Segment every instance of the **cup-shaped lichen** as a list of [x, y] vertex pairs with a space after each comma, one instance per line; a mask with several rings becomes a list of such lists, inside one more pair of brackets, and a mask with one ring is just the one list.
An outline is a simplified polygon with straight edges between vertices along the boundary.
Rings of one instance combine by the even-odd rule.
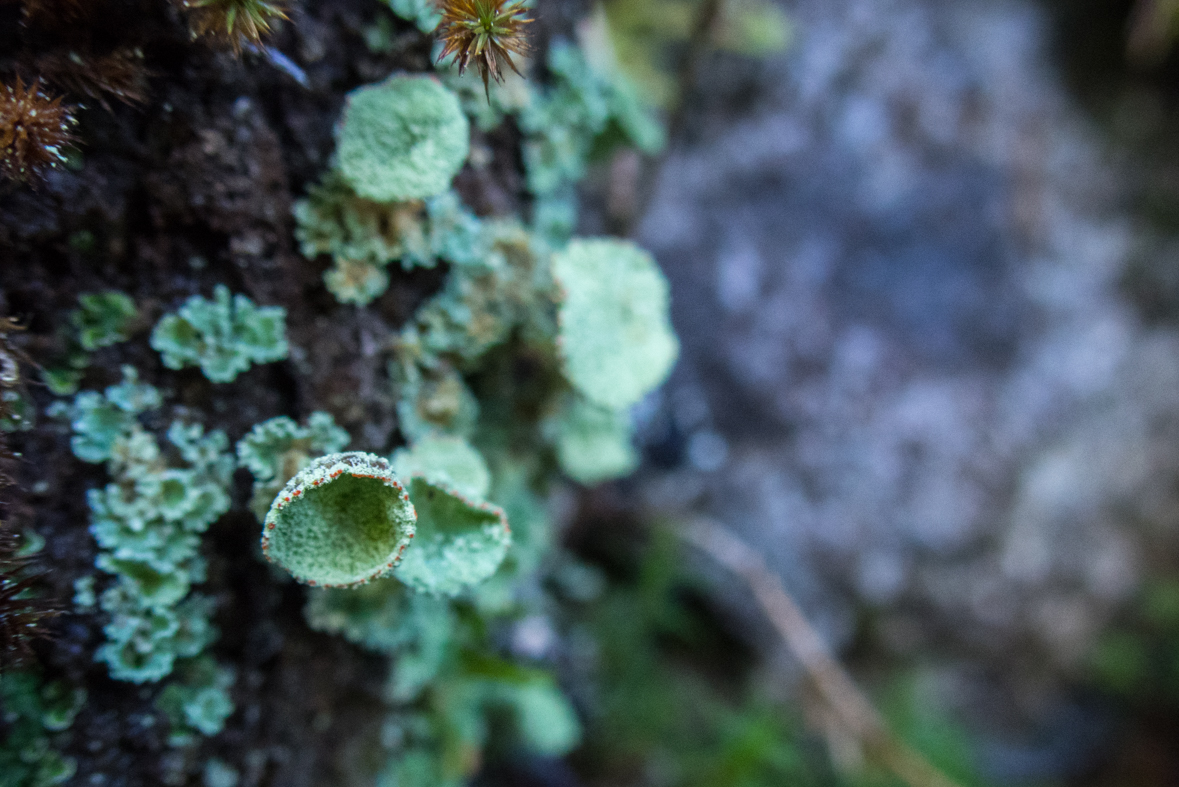
[[438, 595], [454, 596], [492, 576], [505, 558], [511, 539], [507, 518], [502, 509], [487, 502], [469, 499], [447, 484], [414, 477], [410, 483], [410, 495], [418, 514], [417, 524], [419, 536], [395, 573], [397, 578], [417, 590]]
[[469, 154], [469, 123], [456, 96], [433, 77], [395, 76], [381, 84], [358, 89], [350, 94], [338, 136], [337, 154], [340, 172], [358, 195], [379, 202], [389, 202], [428, 198], [444, 192]]
[[387, 459], [358, 451], [322, 456], [295, 475], [278, 494], [265, 519], [262, 547], [267, 559], [282, 566], [297, 579], [313, 586], [344, 587], [364, 583], [394, 568], [415, 533], [416, 512], [405, 489], [395, 476]]

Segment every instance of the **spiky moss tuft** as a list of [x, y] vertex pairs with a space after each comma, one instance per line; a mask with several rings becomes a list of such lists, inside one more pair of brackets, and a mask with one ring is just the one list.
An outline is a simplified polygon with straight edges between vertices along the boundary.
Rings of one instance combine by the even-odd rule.
[[48, 637], [47, 623], [51, 618], [61, 613], [53, 602], [35, 597], [33, 590], [42, 575], [30, 566], [30, 561], [21, 552], [21, 542], [5, 523], [0, 520], [0, 675], [33, 657], [32, 641]]
[[338, 137], [337, 156], [340, 171], [359, 196], [382, 202], [404, 201], [431, 197], [444, 192], [467, 158], [469, 151], [469, 122], [462, 111], [458, 97], [433, 77], [394, 76], [382, 84], [357, 89], [349, 95]]
[[506, 516], [501, 508], [486, 502], [469, 499], [447, 484], [428, 481], [421, 477], [413, 477], [410, 483], [410, 497], [417, 512], [418, 537], [394, 575], [414, 589], [437, 595], [455, 596], [491, 577], [503, 562], [511, 542], [511, 535]]
[[591, 401], [603, 407], [617, 410], [632, 406], [663, 382], [678, 356], [678, 341], [670, 325], [668, 284], [651, 256], [632, 243], [610, 239], [576, 240], [553, 258], [553, 274], [565, 296], [558, 310], [559, 324], [558, 342], [565, 375], [575, 388]]
[[300, 581], [314, 586], [345, 587], [363, 584], [394, 568], [414, 535], [416, 514], [407, 492], [395, 476], [388, 460], [360, 451], [321, 456], [294, 476], [277, 496], [266, 517], [262, 539], [263, 551], [269, 561], [279, 564]]
[[490, 104], [489, 79], [503, 83], [506, 71], [505, 66], [517, 74], [521, 75], [511, 57], [512, 53], [526, 56], [531, 50], [524, 32], [525, 26], [534, 20], [525, 17], [528, 11], [521, 0], [439, 0], [438, 7], [442, 17], [438, 36], [443, 45], [438, 61], [453, 55], [461, 76], [470, 63], [474, 62], [483, 82], [487, 99]]
[[285, 11], [285, 0], [177, 0], [178, 5], [189, 13], [189, 23], [193, 38], [206, 37], [229, 44], [237, 55], [245, 45], [261, 46], [263, 36], [269, 34], [272, 24], [287, 17]]
[[37, 80], [27, 87], [18, 75], [15, 85], [0, 84], [0, 175], [15, 181], [39, 181], [48, 170], [66, 161], [66, 149], [77, 141], [72, 130], [75, 124], [69, 108], [61, 105], [61, 97], [51, 99], [42, 90]]
[[450, 485], [459, 493], [475, 498], [487, 498], [491, 483], [491, 474], [481, 454], [465, 440], [457, 436], [429, 435], [405, 449], [399, 449], [392, 458], [393, 466], [396, 472], [403, 477], [420, 476], [428, 480]]

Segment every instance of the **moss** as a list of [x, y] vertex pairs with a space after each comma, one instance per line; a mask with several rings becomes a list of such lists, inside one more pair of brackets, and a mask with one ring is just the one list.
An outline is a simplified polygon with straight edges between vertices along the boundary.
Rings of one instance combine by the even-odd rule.
[[151, 346], [160, 353], [165, 366], [173, 370], [198, 365], [209, 380], [220, 383], [229, 382], [256, 363], [266, 363], [287, 358], [288, 348], [285, 333], [285, 310], [280, 307], [258, 307], [244, 295], [231, 296], [227, 286], [217, 285], [212, 302], [200, 296], [193, 296], [175, 313], [162, 318], [151, 335]]
[[67, 149], [77, 141], [72, 129], [77, 124], [71, 113], [72, 107], [62, 106], [62, 97], [51, 98], [42, 90], [39, 80], [27, 86], [18, 75], [14, 85], [0, 83], [0, 176], [19, 182], [29, 181], [38, 182], [44, 178], [47, 171], [67, 162]]
[[668, 285], [651, 256], [633, 244], [615, 240], [577, 240], [553, 259], [554, 275], [566, 295], [559, 311], [560, 350], [566, 377], [587, 399], [605, 408], [620, 409], [633, 405], [665, 380], [678, 354], [678, 342], [670, 325]]
[[369, 454], [354, 452], [322, 456], [297, 473], [277, 496], [266, 517], [262, 545], [265, 556], [288, 571], [299, 580], [313, 585], [340, 587], [362, 584], [396, 567], [414, 534], [415, 511], [409, 496], [385, 459]]
[[187, 12], [190, 29], [194, 38], [203, 37], [231, 46], [236, 55], [240, 53], [243, 46], [262, 46], [262, 38], [270, 33], [271, 25], [286, 18], [285, 0], [180, 0], [179, 4]]
[[428, 198], [443, 193], [467, 157], [469, 150], [469, 125], [456, 96], [432, 77], [395, 76], [381, 84], [358, 89], [349, 95], [338, 137], [338, 166], [345, 179], [359, 196], [380, 202], [389, 202]]
[[503, 510], [488, 503], [468, 499], [447, 485], [416, 477], [410, 482], [410, 496], [418, 515], [418, 530], [414, 545], [394, 572], [397, 578], [419, 591], [453, 596], [490, 578], [502, 563], [510, 544], [510, 530]]
[[22, 538], [11, 532], [11, 526], [0, 520], [0, 675], [33, 659], [32, 645], [34, 641], [48, 637], [50, 633], [47, 623], [61, 611], [54, 603], [42, 597], [35, 589], [43, 576], [43, 572], [31, 564], [30, 557], [42, 548], [45, 542], [32, 530], [27, 530]]
[[582, 484], [591, 485], [629, 475], [637, 468], [639, 461], [638, 454], [632, 443], [630, 420], [626, 412], [602, 408], [576, 396], [567, 404], [555, 426], [557, 454], [561, 468], [569, 477]]

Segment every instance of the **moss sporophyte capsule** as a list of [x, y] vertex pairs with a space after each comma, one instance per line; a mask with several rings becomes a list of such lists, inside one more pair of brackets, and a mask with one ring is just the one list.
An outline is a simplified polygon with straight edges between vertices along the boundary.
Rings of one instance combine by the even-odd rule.
[[316, 459], [292, 478], [278, 494], [265, 519], [261, 545], [267, 559], [282, 566], [299, 580], [313, 586], [344, 587], [362, 584], [385, 573], [397, 565], [414, 535], [417, 515], [406, 489], [394, 474], [390, 463], [381, 457], [360, 452], [332, 454]]

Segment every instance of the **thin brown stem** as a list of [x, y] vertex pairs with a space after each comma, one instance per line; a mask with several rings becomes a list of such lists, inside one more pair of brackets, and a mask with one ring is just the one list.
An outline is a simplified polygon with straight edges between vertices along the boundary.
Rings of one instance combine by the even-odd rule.
[[823, 640], [785, 589], [779, 577], [768, 568], [762, 556], [724, 526], [710, 520], [697, 520], [676, 531], [681, 537], [707, 554], [747, 583], [762, 609], [789, 649], [801, 663], [814, 686], [839, 723], [860, 742], [866, 754], [911, 787], [959, 787], [956, 783], [889, 731], [880, 715], [828, 650]]

